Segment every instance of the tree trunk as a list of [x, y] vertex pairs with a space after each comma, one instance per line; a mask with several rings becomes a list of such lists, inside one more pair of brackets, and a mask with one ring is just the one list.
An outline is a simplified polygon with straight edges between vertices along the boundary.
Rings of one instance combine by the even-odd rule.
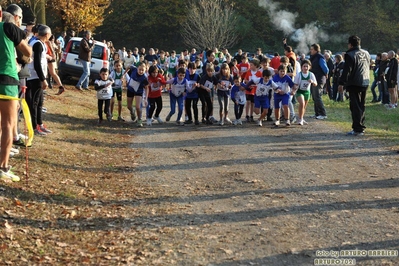
[[46, 19], [45, 10], [46, 0], [39, 0], [38, 3], [37, 13], [36, 15], [37, 19], [37, 23], [44, 24], [46, 24]]

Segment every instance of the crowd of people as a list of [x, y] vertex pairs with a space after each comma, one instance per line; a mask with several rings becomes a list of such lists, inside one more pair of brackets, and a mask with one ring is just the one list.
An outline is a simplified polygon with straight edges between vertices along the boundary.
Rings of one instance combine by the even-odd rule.
[[[193, 48], [190, 52], [184, 49], [178, 56], [174, 50], [169, 53], [161, 50], [150, 48], [147, 55], [144, 48], [128, 50], [124, 47], [118, 50], [113, 49], [112, 43], [107, 42], [111, 52], [108, 89], [104, 90], [104, 85], [95, 87], [99, 101], [99, 124], [103, 119], [104, 113], [109, 121], [113, 118], [113, 105], [115, 94], [118, 101], [118, 108], [121, 100], [120, 90], [125, 85], [127, 89], [127, 105], [132, 119], [142, 128], [144, 120], [149, 127], [154, 121], [163, 122], [159, 115], [162, 109], [162, 92], [169, 92], [171, 109], [166, 118], [168, 122], [176, 112], [176, 103], [178, 108], [176, 124], [180, 125], [205, 123], [206, 124], [242, 124], [242, 120], [262, 126], [262, 121], [273, 121], [277, 127], [280, 122], [279, 111], [281, 106], [284, 114], [284, 124], [289, 125], [296, 123], [302, 125], [307, 123], [302, 116], [311, 96], [315, 102], [315, 113], [314, 118], [323, 120], [327, 118], [322, 99], [323, 88], [328, 76], [328, 69], [326, 61], [320, 51], [320, 47], [317, 43], [311, 46], [311, 60], [297, 57], [290, 46], [284, 41], [284, 55], [274, 54], [273, 58], [262, 54], [260, 47], [251, 58], [240, 49], [233, 57], [225, 48], [220, 51], [216, 48], [204, 50], [201, 54]], [[112, 88], [117, 91], [107, 100], [100, 93]], [[213, 100], [216, 96], [219, 106], [219, 116], [213, 114]], [[234, 119], [230, 119], [228, 113], [230, 101], [234, 103]], [[300, 104], [298, 119], [294, 108], [294, 104], [297, 99]], [[118, 109], [118, 120], [125, 120]], [[201, 102], [201, 112], [198, 112], [198, 102]], [[142, 109], [146, 110], [145, 119], [142, 114]], [[254, 114], [260, 115], [255, 121]], [[279, 95], [286, 95], [281, 100]], [[97, 82], [104, 83], [100, 78]], [[305, 89], [308, 93], [302, 94]], [[184, 79], [178, 78], [183, 76], [184, 71]]]
[[[94, 83], [98, 102], [98, 123], [102, 124], [105, 116], [108, 121], [112, 121], [114, 109], [117, 109], [117, 121], [125, 121], [122, 112], [123, 89], [126, 88], [127, 107], [132, 121], [137, 123], [137, 127], [151, 126], [153, 122], [164, 123], [160, 116], [163, 106], [163, 94], [169, 93], [170, 107], [165, 120], [169, 122], [176, 113], [175, 123], [180, 126], [202, 123], [208, 125], [217, 124], [221, 126], [227, 124], [242, 125], [243, 121], [261, 126], [264, 121], [271, 121], [276, 128], [282, 124], [289, 126], [294, 123], [302, 126], [307, 124], [304, 115], [311, 96], [314, 104], [314, 119], [325, 120], [327, 116], [322, 97], [323, 93], [327, 93], [332, 100], [343, 101], [345, 95], [349, 98], [353, 122], [353, 130], [350, 135], [364, 135], [364, 110], [365, 92], [368, 86], [370, 57], [368, 53], [360, 48], [360, 38], [352, 35], [348, 41], [348, 50], [344, 56], [336, 54], [332, 63], [332, 53], [326, 50], [323, 55], [319, 44], [310, 45], [310, 56], [307, 60], [304, 55], [298, 56], [283, 39], [284, 55], [275, 54], [271, 57], [262, 54], [260, 47], [251, 56], [239, 49], [233, 57], [227, 49], [208, 48], [198, 54], [194, 47], [191, 51], [183, 50], [178, 56], [175, 51], [168, 52], [161, 50], [150, 48], [147, 55], [144, 48], [129, 50], [125, 48], [115, 50], [111, 42], [107, 42], [110, 53], [110, 69], [103, 68]], [[35, 135], [44, 136], [52, 132], [42, 123], [43, 93], [52, 83], [47, 81], [50, 76], [58, 87], [58, 96], [66, 90], [56, 72], [56, 66], [62, 51], [69, 39], [75, 35], [75, 31], [64, 32], [56, 39], [52, 34], [49, 26], [28, 24], [25, 31], [20, 30], [22, 19], [22, 9], [14, 4], [8, 7], [9, 14], [4, 12], [0, 39], [6, 46], [8, 50], [2, 51], [0, 71], [0, 96], [11, 97], [18, 97], [25, 91]], [[19, 181], [19, 177], [12, 173], [8, 164], [9, 156], [17, 152], [11, 145], [26, 145], [25, 137], [17, 131], [18, 101], [2, 99], [5, 104], [0, 105], [1, 126], [2, 128], [0, 178]], [[376, 83], [380, 89], [381, 101], [390, 100], [389, 107], [394, 108], [397, 103], [397, 92], [396, 85], [398, 68], [393, 51], [381, 54], [381, 60], [376, 62]], [[89, 84], [91, 52], [95, 44], [90, 31], [85, 31], [79, 47], [79, 58], [83, 67], [82, 75], [75, 87], [79, 90], [88, 89]], [[218, 114], [214, 113], [214, 97], [219, 105]], [[234, 106], [234, 115], [229, 115], [230, 101]], [[388, 99], [384, 92], [385, 87], [389, 93]], [[19, 56], [15, 61], [15, 50]], [[114, 108], [116, 98], [118, 108]], [[201, 101], [201, 111], [197, 108]], [[298, 109], [293, 108], [298, 103]]]

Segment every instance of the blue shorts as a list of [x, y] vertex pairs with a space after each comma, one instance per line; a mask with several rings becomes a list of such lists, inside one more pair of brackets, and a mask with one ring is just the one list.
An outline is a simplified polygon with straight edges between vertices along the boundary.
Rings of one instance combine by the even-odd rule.
[[254, 106], [255, 108], [259, 108], [261, 107], [267, 109], [270, 107], [269, 102], [270, 102], [268, 97], [267, 96], [259, 97], [255, 95], [254, 100]]
[[289, 104], [290, 96], [288, 93], [282, 95], [277, 93], [274, 93], [274, 108], [276, 109], [280, 108], [280, 102], [282, 102], [282, 105], [287, 105]]

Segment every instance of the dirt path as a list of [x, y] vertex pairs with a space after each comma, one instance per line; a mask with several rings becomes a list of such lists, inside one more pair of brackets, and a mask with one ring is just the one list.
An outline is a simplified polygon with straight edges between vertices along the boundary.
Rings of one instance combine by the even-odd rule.
[[[331, 128], [328, 122], [309, 119], [309, 126], [272, 129], [270, 123], [261, 128], [254, 124], [239, 126], [188, 126], [180, 127], [171, 122], [139, 130], [132, 145], [141, 155], [133, 175], [141, 179], [143, 186], [153, 191], [153, 196], [145, 203], [154, 205], [152, 215], [137, 219], [136, 226], [158, 229], [156, 248], [160, 255], [159, 260], [178, 265], [313, 265], [316, 258], [331, 258], [329, 253], [320, 257], [316, 251], [365, 250], [386, 249], [398, 251], [399, 245], [398, 230], [399, 204], [398, 156], [386, 147], [365, 137], [348, 137], [338, 130]], [[360, 265], [399, 265], [399, 257], [387, 258], [364, 256], [347, 256]], [[169, 109], [168, 102], [164, 99], [164, 117]]]

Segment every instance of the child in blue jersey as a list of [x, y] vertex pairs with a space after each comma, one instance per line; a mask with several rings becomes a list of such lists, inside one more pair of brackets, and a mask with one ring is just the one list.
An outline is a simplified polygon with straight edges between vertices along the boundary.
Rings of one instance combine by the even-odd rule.
[[196, 67], [195, 63], [191, 62], [188, 64], [189, 76], [187, 90], [185, 102], [185, 109], [189, 120], [185, 121], [185, 124], [191, 124], [193, 123], [193, 119], [191, 109], [191, 104], [194, 112], [195, 125], [199, 125], [198, 114], [198, 89], [200, 78], [198, 74], [196, 72]]
[[301, 71], [295, 76], [294, 81], [295, 85], [291, 95], [295, 94], [299, 104], [298, 112], [299, 118], [298, 123], [300, 126], [308, 123], [303, 119], [309, 99], [310, 99], [310, 94], [311, 86], [317, 86], [317, 81], [314, 74], [309, 71], [311, 67], [311, 62], [306, 59], [301, 62]]
[[290, 94], [291, 88], [294, 84], [291, 78], [287, 75], [287, 71], [286, 66], [280, 65], [278, 69], [278, 73], [273, 78], [273, 82], [277, 84], [278, 88], [274, 90], [274, 98], [275, 118], [276, 120], [274, 124], [277, 127], [280, 123], [280, 102], [282, 103], [284, 114], [284, 118], [286, 121], [286, 125], [290, 127], [290, 113], [288, 105], [290, 100]]
[[236, 125], [242, 125], [242, 123], [241, 119], [244, 108], [246, 101], [246, 97], [245, 92], [246, 90], [244, 86], [245, 84], [241, 82], [241, 78], [239, 75], [235, 76], [234, 75], [233, 81], [234, 79], [234, 84], [231, 89], [231, 96], [232, 100], [234, 103], [234, 109], [236, 120], [234, 120], [233, 124]]
[[214, 66], [211, 62], [206, 65], [206, 71], [201, 78], [200, 82], [200, 86], [201, 90], [199, 90], [200, 94], [200, 97], [203, 97], [203, 99], [206, 104], [206, 120], [202, 121], [207, 123], [205, 124], [212, 125], [213, 123], [211, 117], [213, 110], [213, 95], [215, 86], [218, 84], [218, 79], [215, 77], [214, 72]]
[[223, 126], [225, 122], [230, 124], [232, 123], [230, 119], [228, 117], [229, 99], [230, 95], [230, 90], [232, 86], [233, 82], [233, 78], [231, 74], [230, 73], [230, 68], [227, 63], [223, 63], [220, 68], [220, 72], [217, 76], [218, 80], [217, 91], [218, 101], [220, 109], [219, 110], [220, 119], [219, 121], [219, 125]]
[[142, 112], [141, 107], [143, 101], [144, 108], [147, 104], [147, 101], [145, 97], [143, 97], [144, 90], [148, 83], [147, 76], [145, 75], [146, 69], [146, 65], [144, 62], [140, 62], [137, 67], [131, 66], [129, 70], [130, 74], [129, 75], [129, 79], [127, 89], [127, 107], [131, 113], [131, 117], [133, 121], [135, 116], [133, 112], [132, 103], [133, 105], [133, 98], [135, 101], [135, 110], [138, 118], [137, 122], [139, 128], [143, 126], [142, 119]]
[[170, 105], [171, 109], [170, 113], [166, 116], [166, 121], [170, 121], [171, 116], [176, 113], [176, 101], [178, 105], [178, 116], [176, 122], [177, 126], [178, 125], [184, 126], [184, 123], [180, 121], [182, 116], [184, 106], [183, 105], [183, 95], [185, 94], [187, 87], [188, 81], [187, 83], [186, 74], [186, 70], [183, 68], [179, 68], [177, 72], [177, 77], [171, 79], [166, 82], [166, 83], [171, 85], [170, 94]]
[[110, 108], [111, 117], [112, 119], [114, 107], [115, 97], [116, 96], [118, 103], [118, 121], [125, 121], [121, 115], [122, 105], [122, 85], [123, 81], [125, 81], [129, 78], [127, 75], [123, 76], [122, 65], [122, 61], [118, 60], [117, 59], [114, 63], [114, 68], [112, 72], [110, 74], [110, 78], [114, 79], [113, 90], [113, 94], [111, 99]]
[[[109, 77], [109, 73], [107, 68], [102, 68], [100, 71], [100, 78], [94, 81], [94, 87], [97, 92], [96, 97], [97, 95], [98, 103], [98, 113], [99, 119], [98, 123], [101, 124], [103, 120], [103, 113], [105, 113], [108, 121], [111, 121], [112, 117], [111, 118], [110, 107], [110, 103], [113, 92], [112, 88], [112, 84], [115, 82]], [[104, 105], [104, 110], [103, 108]]]
[[[257, 119], [257, 124], [258, 126], [262, 126], [262, 122], [265, 118], [267, 114], [268, 110], [270, 106], [269, 92], [270, 90], [274, 90], [278, 88], [278, 85], [271, 80], [272, 74], [272, 72], [268, 69], [262, 71], [262, 77], [257, 83], [251, 80], [247, 85], [249, 86], [253, 83], [257, 84], [257, 85], [254, 97], [254, 111], [256, 115], [261, 114], [258, 120]], [[262, 112], [259, 111], [262, 110]]]

